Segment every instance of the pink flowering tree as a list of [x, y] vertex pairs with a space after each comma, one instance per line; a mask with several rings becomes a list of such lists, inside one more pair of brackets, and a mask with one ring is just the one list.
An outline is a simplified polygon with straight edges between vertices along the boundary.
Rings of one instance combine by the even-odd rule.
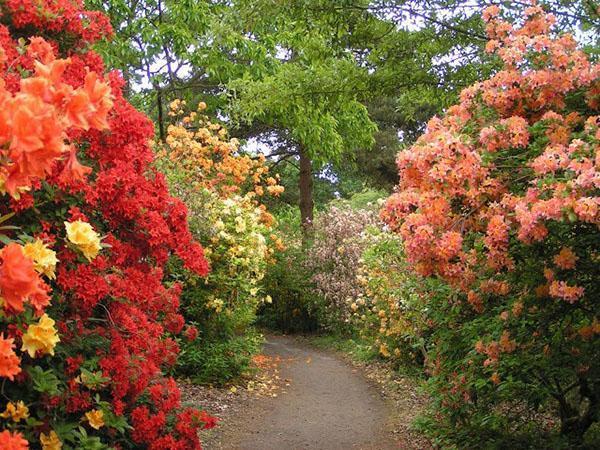
[[414, 269], [427, 279], [442, 280], [454, 293], [431, 296], [429, 308], [434, 332], [428, 362], [439, 421], [448, 424], [458, 439], [470, 430], [481, 439], [483, 429], [506, 436], [525, 429], [522, 407], [530, 411], [548, 407], [556, 421], [548, 420], [537, 431], [559, 431], [573, 441], [580, 441], [588, 428], [599, 419], [600, 407], [600, 288], [600, 196], [599, 65], [592, 63], [570, 34], [553, 34], [554, 18], [534, 4], [525, 10], [525, 19], [518, 29], [501, 19], [499, 7], [489, 7], [484, 14], [490, 39], [486, 49], [501, 60], [503, 67], [489, 79], [463, 90], [459, 104], [449, 109], [444, 117], [431, 119], [423, 136], [410, 148], [400, 153], [397, 160], [401, 182], [382, 212], [384, 220], [403, 237], [408, 258]]

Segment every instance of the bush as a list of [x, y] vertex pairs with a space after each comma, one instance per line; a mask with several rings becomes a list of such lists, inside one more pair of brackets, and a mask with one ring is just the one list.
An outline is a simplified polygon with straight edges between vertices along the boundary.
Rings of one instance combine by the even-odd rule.
[[213, 336], [211, 341], [203, 341], [201, 336], [197, 341], [184, 342], [177, 363], [177, 370], [179, 374], [189, 377], [192, 382], [203, 384], [209, 383], [218, 385], [226, 383], [249, 371], [252, 357], [260, 351], [263, 341], [262, 335], [251, 329], [247, 329], [243, 335], [231, 335], [224, 339], [218, 339]]
[[162, 175], [151, 168], [153, 128], [149, 119], [135, 110], [122, 96], [123, 81], [117, 73], [105, 75], [101, 57], [88, 49], [89, 44], [110, 32], [109, 20], [100, 13], [84, 11], [78, 1], [3, 2], [0, 30], [1, 122], [0, 191], [4, 197], [0, 210], [2, 217], [0, 261], [0, 337], [3, 408], [1, 416], [0, 448], [22, 449], [31, 447], [99, 449], [108, 448], [200, 448], [198, 429], [214, 425], [214, 419], [199, 411], [181, 408], [178, 389], [173, 379], [163, 376], [177, 358], [178, 348], [173, 336], [180, 334], [184, 320], [178, 313], [180, 286], [164, 282], [164, 268], [171, 257], [187, 269], [204, 276], [209, 270], [201, 248], [189, 233], [185, 204], [169, 195]]
[[332, 330], [349, 330], [349, 324], [352, 313], [350, 306], [360, 293], [362, 289], [356, 282], [362, 253], [371, 241], [371, 236], [367, 230], [371, 226], [375, 227], [380, 226], [375, 209], [372, 204], [370, 209], [354, 209], [347, 203], [338, 203], [339, 206], [333, 204], [325, 211], [319, 214], [315, 220], [312, 245], [308, 248], [305, 266], [311, 275], [311, 280], [314, 285], [313, 293], [322, 299], [321, 306], [319, 313], [321, 327]]
[[425, 288], [428, 282], [412, 272], [406, 260], [401, 240], [397, 235], [375, 228], [369, 229], [370, 245], [363, 251], [357, 273], [357, 283], [361, 291], [350, 305], [353, 315], [352, 323], [361, 334], [373, 342], [378, 353], [385, 358], [393, 360], [396, 365], [411, 365], [422, 366], [427, 352], [428, 330], [425, 311], [426, 297], [429, 293]]
[[[561, 431], [557, 441], [579, 446], [587, 429], [600, 418], [599, 280], [598, 247], [600, 236], [598, 152], [600, 135], [598, 120], [599, 67], [591, 63], [570, 35], [552, 36], [550, 28], [554, 19], [536, 5], [525, 9], [526, 20], [518, 30], [499, 18], [499, 8], [491, 7], [484, 13], [491, 39], [486, 48], [500, 57], [505, 67], [489, 79], [463, 90], [460, 104], [450, 108], [444, 118], [432, 118], [424, 135], [409, 149], [398, 154], [401, 184], [384, 209], [384, 220], [403, 237], [408, 260], [422, 276], [444, 280], [452, 291], [449, 295], [432, 294], [426, 305], [433, 332], [427, 360], [435, 412], [430, 431], [461, 445], [513, 446], [517, 437]], [[547, 418], [548, 410], [557, 420]]]
[[189, 329], [199, 331], [190, 331], [188, 338], [180, 342], [184, 355], [177, 364], [177, 372], [199, 382], [223, 382], [240, 375], [245, 369], [251, 356], [249, 351], [259, 351], [258, 338], [252, 327], [260, 304], [272, 301], [262, 285], [265, 273], [276, 249], [282, 248], [282, 242], [273, 232], [274, 220], [259, 200], [263, 195], [278, 195], [281, 190], [274, 177], [270, 177], [263, 157], [252, 158], [239, 150], [237, 140], [228, 139], [227, 132], [221, 125], [213, 123], [202, 113], [204, 105], [200, 105], [198, 111], [184, 114], [184, 102], [176, 101], [171, 104], [171, 116], [175, 122], [168, 129], [166, 145], [159, 150], [160, 159], [156, 164], [166, 173], [171, 191], [185, 200], [190, 212], [189, 224], [194, 237], [203, 244], [211, 270], [207, 276], [202, 277], [191, 274], [179, 264], [170, 265], [170, 277], [183, 284], [182, 305]]

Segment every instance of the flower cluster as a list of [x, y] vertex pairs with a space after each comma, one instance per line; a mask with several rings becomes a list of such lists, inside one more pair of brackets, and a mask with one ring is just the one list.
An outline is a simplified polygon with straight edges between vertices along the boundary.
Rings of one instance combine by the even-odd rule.
[[58, 449], [65, 443], [77, 448], [127, 448], [145, 445], [153, 449], [200, 448], [197, 429], [213, 426], [215, 420], [199, 412], [181, 409], [177, 385], [162, 372], [174, 363], [179, 349], [170, 335], [182, 332], [183, 318], [178, 314], [180, 286], [163, 282], [165, 264], [176, 255], [187, 269], [206, 276], [208, 264], [188, 227], [186, 205], [170, 196], [164, 177], [151, 166], [153, 129], [150, 120], [135, 110], [121, 94], [123, 81], [117, 73], [104, 74], [102, 59], [87, 46], [111, 31], [107, 17], [84, 10], [79, 0], [8, 0], [1, 5], [4, 25], [0, 25], [0, 144], [0, 193], [5, 199], [0, 208], [4, 246], [0, 250], [0, 372], [6, 404], [0, 418], [0, 447]]
[[240, 303], [249, 303], [255, 309], [260, 302], [268, 301], [268, 296], [261, 292], [261, 282], [264, 277], [268, 262], [272, 259], [275, 249], [269, 241], [272, 229], [262, 222], [264, 211], [247, 196], [241, 197], [237, 195], [224, 199], [214, 192], [204, 191], [197, 194], [202, 199], [203, 211], [195, 211], [192, 227], [200, 241], [204, 242], [205, 254], [211, 266], [211, 272], [204, 280], [203, 287], [206, 291], [206, 299], [197, 297], [197, 301], [202, 301], [209, 310], [216, 313], [224, 312], [229, 314], [238, 307]]
[[207, 106], [201, 101], [197, 110], [185, 115], [185, 101], [175, 100], [170, 105], [170, 115], [177, 121], [168, 127], [168, 135], [166, 139], [166, 148], [159, 151], [159, 156], [168, 158], [177, 164], [180, 169], [193, 179], [195, 185], [200, 186], [226, 197], [236, 194], [242, 194], [257, 197], [268, 195], [277, 196], [283, 192], [283, 187], [278, 184], [278, 175], [273, 176], [269, 175], [269, 167], [265, 164], [266, 158], [262, 153], [255, 157], [240, 152], [238, 139], [228, 139], [227, 130], [221, 124], [212, 122], [203, 112]]

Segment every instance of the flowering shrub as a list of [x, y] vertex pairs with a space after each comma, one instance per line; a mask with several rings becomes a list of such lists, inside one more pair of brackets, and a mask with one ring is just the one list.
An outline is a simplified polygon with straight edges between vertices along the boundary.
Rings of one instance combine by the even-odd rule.
[[[194, 236], [205, 247], [205, 255], [211, 267], [210, 275], [201, 278], [173, 268], [173, 275], [185, 281], [183, 294], [185, 314], [190, 324], [199, 329], [198, 339], [187, 339], [178, 366], [180, 373], [192, 376], [198, 381], [222, 382], [239, 374], [250, 361], [250, 356], [259, 349], [259, 340], [249, 327], [253, 323], [256, 310], [260, 303], [272, 301], [261, 286], [268, 263], [283, 242], [273, 232], [274, 219], [258, 200], [264, 195], [278, 195], [281, 191], [276, 178], [270, 176], [263, 156], [253, 158], [239, 151], [238, 142], [228, 138], [225, 128], [212, 122], [202, 112], [205, 107], [202, 103], [196, 112], [184, 114], [184, 103], [176, 100], [171, 105], [171, 115], [176, 122], [169, 127], [165, 147], [158, 150], [161, 157], [157, 164], [166, 172], [171, 190], [186, 202], [190, 211], [189, 223]], [[225, 349], [228, 341], [235, 351]]]
[[180, 285], [163, 283], [164, 264], [176, 254], [188, 270], [204, 276], [209, 270], [200, 245], [194, 242], [187, 225], [187, 210], [181, 201], [170, 196], [163, 176], [150, 167], [153, 157], [149, 142], [153, 135], [152, 123], [124, 99], [121, 90], [123, 82], [117, 73], [105, 75], [101, 58], [86, 46], [111, 31], [104, 15], [83, 10], [80, 1], [10, 0], [2, 3], [0, 34], [0, 141], [0, 190], [3, 194], [0, 260], [0, 373], [3, 389], [0, 448], [126, 448], [181, 449], [200, 448], [197, 429], [213, 426], [214, 420], [201, 411], [180, 408], [179, 392], [173, 379], [163, 377], [163, 371], [174, 364], [179, 349], [171, 336], [181, 331], [184, 319], [178, 313]]
[[321, 325], [325, 327], [345, 327], [350, 322], [350, 318], [353, 312], [350, 306], [363, 290], [356, 281], [360, 264], [360, 259], [363, 252], [371, 242], [371, 234], [367, 232], [369, 227], [376, 227], [381, 225], [374, 208], [354, 208], [343, 204], [339, 206], [333, 205], [317, 216], [314, 226], [314, 240], [307, 254], [306, 265], [312, 276], [315, 294], [322, 297], [324, 303], [322, 309]]
[[375, 350], [383, 357], [402, 363], [422, 365], [426, 354], [426, 339], [428, 332], [425, 310], [425, 299], [427, 292], [422, 278], [414, 274], [407, 263], [400, 238], [386, 230], [371, 228], [369, 245], [362, 253], [357, 271], [357, 282], [360, 292], [350, 305], [353, 326], [365, 337], [375, 345]]
[[598, 271], [600, 159], [598, 110], [600, 89], [599, 66], [590, 62], [571, 35], [552, 35], [553, 17], [534, 4], [525, 10], [525, 22], [517, 29], [501, 19], [496, 5], [483, 13], [490, 39], [486, 49], [499, 57], [504, 67], [492, 77], [463, 90], [459, 104], [449, 109], [445, 117], [430, 120], [425, 134], [409, 149], [398, 154], [401, 183], [383, 211], [384, 220], [403, 237], [408, 260], [421, 275], [443, 279], [456, 293], [450, 296], [433, 296], [428, 304], [434, 329], [433, 351], [427, 356], [438, 409], [438, 419], [446, 418], [455, 436], [475, 430], [468, 438], [482, 437], [481, 430], [515, 436], [525, 418], [514, 405], [520, 402], [530, 408], [555, 407], [562, 432], [576, 442], [598, 417], [600, 400]]

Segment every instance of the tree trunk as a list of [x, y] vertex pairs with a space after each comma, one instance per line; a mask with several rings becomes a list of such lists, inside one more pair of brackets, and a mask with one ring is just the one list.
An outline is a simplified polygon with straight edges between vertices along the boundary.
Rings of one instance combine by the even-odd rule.
[[305, 149], [300, 144], [299, 153], [299, 161], [300, 165], [299, 182], [300, 204], [301, 222], [304, 238], [308, 237], [312, 228], [313, 222], [313, 211], [314, 207], [313, 192], [312, 163], [310, 158]]
[[157, 105], [158, 115], [159, 139], [164, 143], [166, 138], [164, 124], [163, 98], [162, 89], [157, 81], [154, 84], [154, 88], [156, 92]]

